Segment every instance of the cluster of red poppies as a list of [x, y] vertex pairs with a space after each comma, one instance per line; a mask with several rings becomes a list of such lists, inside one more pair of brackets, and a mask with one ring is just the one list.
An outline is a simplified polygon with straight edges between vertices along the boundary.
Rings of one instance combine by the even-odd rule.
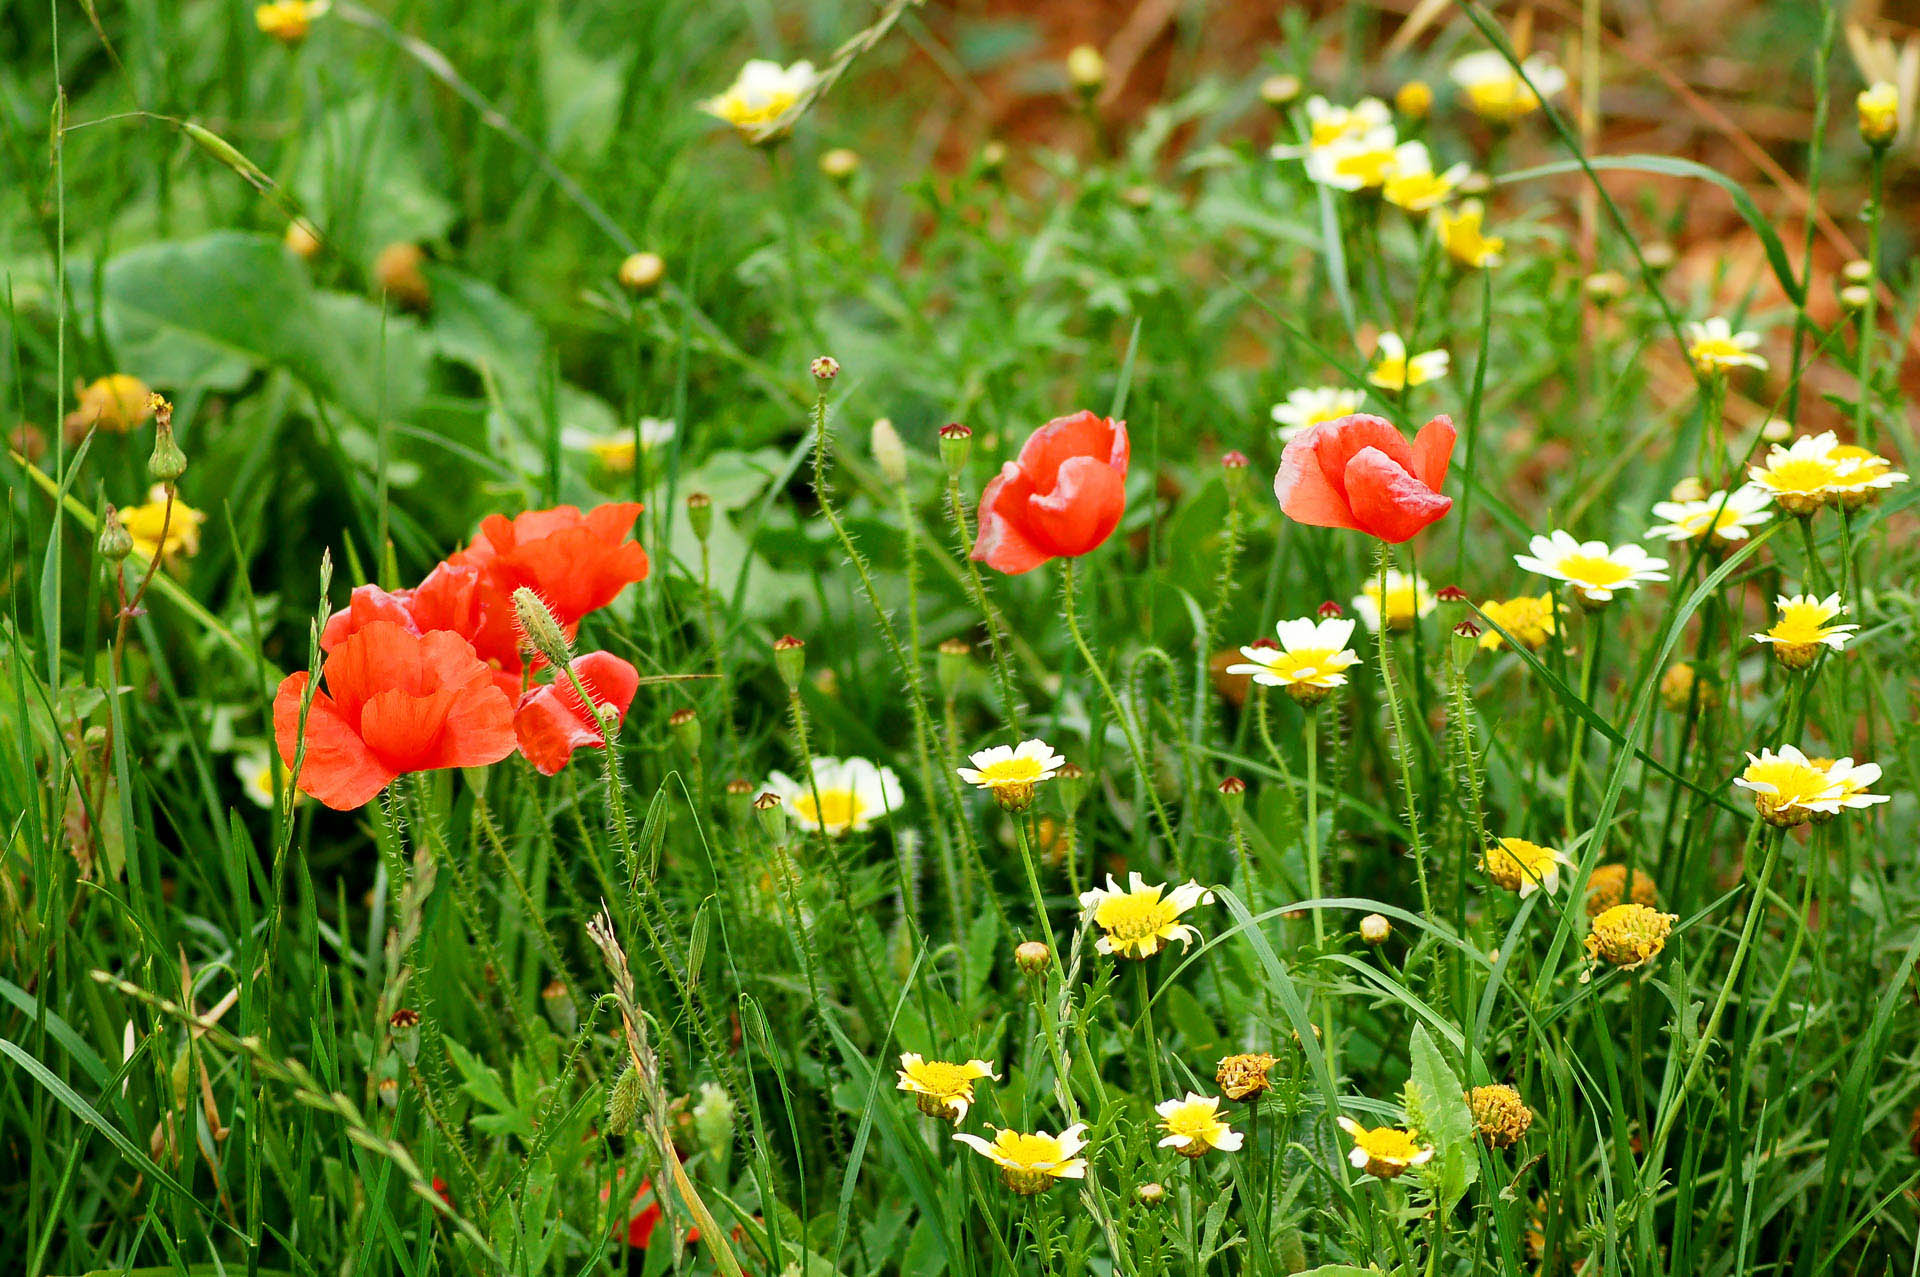
[[[1125, 509], [1125, 481], [1131, 452], [1125, 424], [1085, 411], [1041, 426], [982, 492], [978, 538], [971, 557], [1005, 573], [1022, 574], [1056, 557], [1080, 557], [1101, 545], [1117, 526]], [[1317, 424], [1288, 443], [1273, 487], [1284, 514], [1302, 524], [1356, 530], [1392, 543], [1406, 541], [1449, 511], [1452, 501], [1442, 493], [1456, 434], [1448, 416], [1431, 419], [1410, 444], [1388, 421], [1365, 413]]]
[[329, 618], [321, 635], [323, 690], [308, 691], [309, 672], [296, 672], [282, 681], [274, 705], [275, 734], [281, 758], [290, 769], [303, 744], [298, 787], [331, 809], [361, 807], [402, 774], [442, 768], [480, 766], [499, 761], [518, 749], [541, 774], [557, 774], [575, 749], [605, 746], [599, 713], [610, 707], [622, 721], [639, 682], [633, 665], [607, 652], [574, 656], [567, 673], [527, 650], [515, 608], [515, 591], [532, 590], [571, 643], [582, 617], [612, 602], [627, 585], [645, 579], [650, 568], [644, 548], [627, 538], [642, 507], [633, 503], [609, 503], [584, 513], [574, 505], [486, 519], [473, 542], [434, 568], [417, 587], [390, 592], [370, 584], [356, 588], [348, 607]]

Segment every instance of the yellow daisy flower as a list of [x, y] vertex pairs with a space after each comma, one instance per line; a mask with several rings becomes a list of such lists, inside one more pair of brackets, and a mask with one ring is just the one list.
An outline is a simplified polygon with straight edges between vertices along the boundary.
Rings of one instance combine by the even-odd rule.
[[785, 69], [771, 60], [755, 59], [745, 63], [732, 85], [722, 93], [699, 104], [702, 110], [729, 124], [747, 140], [756, 143], [772, 141], [785, 133], [792, 123], [787, 118], [820, 79], [810, 61], [800, 61]]
[[1509, 125], [1540, 107], [1543, 100], [1558, 96], [1566, 88], [1567, 74], [1544, 54], [1536, 53], [1523, 61], [1524, 79], [1498, 50], [1482, 50], [1455, 60], [1450, 69], [1450, 76], [1466, 95], [1468, 106], [1477, 115], [1495, 125]]
[[1550, 893], [1558, 889], [1560, 866], [1573, 864], [1559, 851], [1523, 839], [1502, 837], [1483, 851], [1483, 867], [1495, 884], [1524, 898], [1537, 889], [1544, 889]]
[[1395, 151], [1392, 166], [1382, 186], [1382, 195], [1389, 203], [1412, 212], [1427, 212], [1441, 205], [1468, 175], [1471, 170], [1467, 164], [1459, 163], [1441, 172], [1435, 173], [1429, 152], [1423, 143], [1414, 141], [1401, 144]]
[[1800, 670], [1810, 667], [1823, 646], [1839, 652], [1860, 627], [1854, 624], [1832, 624], [1846, 610], [1836, 592], [1823, 599], [1810, 595], [1776, 597], [1777, 619], [1768, 630], [1751, 635], [1755, 641], [1770, 645], [1777, 661], [1786, 668]]
[[1068, 761], [1040, 739], [1028, 739], [1015, 746], [997, 746], [971, 754], [970, 761], [974, 766], [957, 768], [960, 778], [970, 784], [991, 792], [999, 806], [1008, 811], [1023, 811], [1031, 804], [1036, 785], [1053, 777]]
[[1758, 756], [1748, 752], [1748, 765], [1732, 783], [1753, 792], [1757, 812], [1769, 823], [1782, 828], [1789, 828], [1804, 823], [1815, 813], [1836, 813], [1843, 805], [1844, 793], [1825, 768], [1816, 766], [1794, 745], [1785, 745], [1777, 752], [1764, 748]]
[[[1479, 607], [1481, 612], [1530, 650], [1537, 650], [1546, 644], [1555, 632], [1559, 604], [1550, 593], [1536, 596], [1517, 596], [1506, 601], [1488, 600]], [[1482, 649], [1498, 649], [1506, 642], [1497, 630], [1490, 627], [1481, 636], [1479, 644]]]
[[1414, 1131], [1392, 1127], [1368, 1128], [1350, 1118], [1342, 1116], [1337, 1119], [1340, 1128], [1353, 1140], [1354, 1146], [1349, 1155], [1351, 1165], [1379, 1179], [1395, 1179], [1409, 1168], [1425, 1164], [1435, 1154], [1432, 1147], [1420, 1143]]
[[1396, 333], [1389, 331], [1380, 334], [1376, 344], [1376, 361], [1368, 376], [1370, 384], [1396, 392], [1446, 376], [1450, 368], [1450, 354], [1442, 348], [1409, 356], [1402, 338]]
[[1603, 961], [1622, 970], [1634, 970], [1649, 963], [1663, 950], [1665, 941], [1678, 917], [1638, 903], [1625, 903], [1606, 909], [1592, 919], [1591, 929], [1584, 942], [1589, 958], [1596, 963]]
[[1765, 492], [1751, 485], [1745, 485], [1730, 492], [1703, 495], [1697, 498], [1677, 499], [1656, 503], [1652, 508], [1653, 517], [1664, 521], [1650, 528], [1645, 534], [1646, 539], [1659, 537], [1673, 543], [1695, 541], [1711, 537], [1715, 547], [1720, 548], [1748, 538], [1750, 529], [1768, 521], [1771, 517], [1766, 508], [1771, 500]]
[[1668, 581], [1667, 560], [1651, 557], [1637, 545], [1610, 546], [1599, 540], [1580, 542], [1563, 530], [1554, 530], [1550, 535], [1532, 537], [1527, 555], [1515, 555], [1515, 561], [1522, 569], [1569, 583], [1583, 603], [1600, 606], [1610, 601], [1616, 591], [1637, 588], [1641, 583]]
[[1823, 505], [1839, 499], [1849, 485], [1854, 467], [1844, 458], [1836, 458], [1835, 453], [1839, 446], [1832, 431], [1798, 438], [1788, 446], [1773, 443], [1763, 464], [1749, 468], [1749, 476], [1752, 484], [1790, 514], [1803, 517], [1810, 515]]
[[1760, 341], [1759, 335], [1751, 332], [1734, 332], [1728, 320], [1717, 316], [1702, 322], [1692, 322], [1685, 326], [1689, 342], [1688, 354], [1696, 369], [1704, 375], [1723, 373], [1738, 367], [1749, 367], [1764, 371], [1769, 366], [1765, 358], [1752, 352]]
[[1297, 700], [1311, 705], [1332, 690], [1347, 683], [1346, 670], [1360, 661], [1360, 657], [1347, 647], [1354, 629], [1354, 620], [1337, 618], [1322, 619], [1302, 618], [1277, 623], [1279, 647], [1242, 647], [1240, 651], [1246, 662], [1227, 666], [1226, 674], [1246, 674], [1263, 686], [1283, 687]]
[[1024, 1133], [1005, 1128], [997, 1130], [991, 1141], [966, 1133], [955, 1134], [954, 1138], [990, 1159], [999, 1168], [1003, 1185], [1019, 1195], [1033, 1195], [1044, 1191], [1060, 1179], [1081, 1179], [1085, 1177], [1086, 1159], [1076, 1155], [1085, 1147], [1085, 1123], [1076, 1123], [1056, 1136], [1043, 1131]]
[[1500, 264], [1505, 246], [1505, 238], [1483, 234], [1484, 206], [1478, 198], [1462, 201], [1454, 210], [1436, 209], [1433, 216], [1435, 230], [1440, 244], [1457, 263], [1471, 269], [1489, 268]]
[[914, 1094], [918, 1108], [924, 1114], [957, 1123], [963, 1120], [974, 1098], [974, 1083], [981, 1079], [999, 1080], [991, 1062], [975, 1059], [960, 1063], [926, 1060], [918, 1053], [902, 1053], [896, 1089]]
[[1368, 577], [1360, 594], [1350, 600], [1350, 605], [1363, 625], [1371, 632], [1378, 632], [1383, 614], [1389, 631], [1403, 631], [1411, 629], [1416, 620], [1429, 614], [1438, 603], [1423, 580], [1391, 568], [1386, 571], [1384, 586], [1377, 575]]
[[118, 518], [132, 538], [134, 552], [146, 560], [157, 558], [167, 561], [196, 554], [199, 546], [200, 530], [207, 517], [204, 513], [188, 506], [176, 496], [168, 512], [164, 485], [156, 485], [149, 491], [147, 503], [117, 510]]
[[1184, 1157], [1197, 1158], [1212, 1150], [1237, 1151], [1242, 1147], [1243, 1137], [1218, 1116], [1219, 1097], [1204, 1097], [1190, 1091], [1184, 1097], [1166, 1100], [1156, 1106], [1161, 1128], [1166, 1133], [1157, 1146], [1173, 1148]]
[[1213, 894], [1192, 880], [1169, 890], [1166, 884], [1148, 886], [1139, 873], [1132, 873], [1124, 890], [1109, 873], [1107, 888], [1092, 888], [1079, 896], [1084, 916], [1103, 932], [1095, 944], [1098, 952], [1124, 958], [1144, 959], [1157, 953], [1174, 939], [1187, 946], [1199, 933], [1179, 920], [1184, 913], [1199, 903], [1213, 903]]
[[313, 21], [326, 13], [329, 7], [327, 0], [274, 0], [256, 6], [255, 17], [257, 27], [264, 34], [285, 45], [297, 45], [309, 34]]

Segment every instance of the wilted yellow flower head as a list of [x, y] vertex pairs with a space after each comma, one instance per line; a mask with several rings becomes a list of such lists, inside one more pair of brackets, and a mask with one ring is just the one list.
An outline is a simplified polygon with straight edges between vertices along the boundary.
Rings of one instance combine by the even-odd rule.
[[143, 381], [129, 374], [113, 373], [78, 388], [76, 409], [66, 418], [67, 436], [74, 440], [93, 427], [109, 433], [124, 434], [150, 420], [153, 414], [153, 393]]
[[1390, 1179], [1396, 1178], [1409, 1168], [1425, 1164], [1433, 1157], [1433, 1147], [1420, 1143], [1415, 1132], [1393, 1127], [1368, 1128], [1350, 1118], [1341, 1115], [1337, 1120], [1342, 1130], [1352, 1139], [1354, 1146], [1349, 1155], [1350, 1164], [1377, 1178]]
[[1220, 1061], [1216, 1074], [1216, 1081], [1227, 1098], [1238, 1101], [1255, 1099], [1270, 1088], [1269, 1074], [1276, 1060], [1273, 1055], [1261, 1052], [1229, 1055]]
[[1585, 944], [1588, 955], [1596, 963], [1602, 961], [1624, 970], [1632, 970], [1645, 965], [1658, 956], [1678, 916], [1661, 912], [1649, 906], [1629, 902], [1606, 909], [1593, 918]]
[[1484, 206], [1479, 199], [1467, 199], [1453, 209], [1435, 209], [1434, 226], [1440, 244], [1455, 262], [1472, 269], [1489, 268], [1500, 264], [1505, 246], [1505, 238], [1483, 234]]
[[974, 1097], [974, 1082], [984, 1078], [999, 1079], [990, 1062], [974, 1058], [963, 1063], [924, 1060], [918, 1053], [902, 1053], [896, 1089], [914, 1094], [920, 1111], [924, 1114], [957, 1123], [963, 1119]]
[[1496, 884], [1506, 890], [1516, 892], [1523, 899], [1536, 890], [1544, 888], [1550, 893], [1558, 888], [1560, 866], [1572, 863], [1560, 852], [1523, 839], [1509, 837], [1500, 839], [1483, 851], [1483, 867]]
[[[1549, 641], [1555, 630], [1558, 605], [1551, 593], [1535, 596], [1517, 596], [1506, 601], [1489, 600], [1480, 606], [1481, 612], [1530, 650], [1538, 650]], [[1498, 649], [1505, 641], [1497, 630], [1488, 626], [1478, 641], [1483, 649]]]
[[1692, 664], [1685, 662], [1675, 662], [1664, 671], [1659, 688], [1663, 706], [1673, 712], [1685, 712], [1692, 703], [1703, 711], [1717, 703], [1717, 693], [1712, 683], [1698, 678]]
[[1587, 914], [1591, 918], [1628, 899], [1636, 903], [1651, 906], [1657, 903], [1656, 885], [1651, 876], [1637, 869], [1632, 871], [1630, 889], [1628, 867], [1619, 863], [1606, 863], [1596, 867], [1589, 876], [1585, 906]]
[[792, 122], [788, 117], [815, 85], [819, 78], [811, 62], [802, 60], [785, 69], [771, 60], [756, 59], [746, 62], [733, 83], [724, 92], [699, 104], [701, 109], [732, 126], [745, 139], [756, 144], [777, 140], [790, 130]]
[[1472, 1087], [1467, 1093], [1468, 1104], [1478, 1133], [1491, 1147], [1508, 1148], [1523, 1136], [1532, 1124], [1534, 1113], [1523, 1101], [1515, 1088], [1504, 1083]]
[[134, 551], [143, 558], [168, 561], [197, 554], [201, 529], [207, 517], [204, 513], [188, 506], [176, 495], [169, 513], [165, 486], [156, 484], [149, 492], [147, 502], [137, 506], [120, 508], [118, 518], [132, 538]]
[[1004, 810], [1016, 812], [1024, 810], [1031, 804], [1037, 784], [1053, 777], [1067, 761], [1041, 739], [1022, 740], [1017, 746], [996, 746], [971, 754], [970, 761], [974, 766], [957, 768], [960, 778], [968, 783], [991, 792], [997, 802]]
[[1836, 592], [1823, 599], [1810, 595], [1776, 597], [1777, 619], [1766, 631], [1750, 636], [1756, 641], [1770, 646], [1777, 661], [1788, 669], [1800, 670], [1810, 667], [1823, 646], [1840, 651], [1860, 627], [1854, 624], [1832, 624], [1845, 610]]
[[1856, 101], [1859, 133], [1871, 147], [1882, 148], [1891, 143], [1899, 131], [1901, 106], [1899, 91], [1893, 83], [1882, 81], [1875, 83], [1858, 95]]
[[1007, 1128], [999, 1129], [991, 1141], [966, 1133], [956, 1134], [954, 1138], [987, 1157], [999, 1168], [1003, 1184], [1018, 1195], [1033, 1195], [1044, 1191], [1059, 1179], [1081, 1179], [1085, 1177], [1086, 1159], [1076, 1156], [1085, 1146], [1085, 1123], [1077, 1123], [1055, 1136], [1043, 1131], [1024, 1133]]
[[328, 0], [274, 0], [256, 6], [255, 17], [257, 27], [264, 34], [286, 46], [298, 45], [309, 33], [313, 21], [326, 13], [329, 7]]
[[1218, 1116], [1220, 1098], [1204, 1097], [1190, 1091], [1184, 1097], [1166, 1100], [1155, 1106], [1165, 1135], [1159, 1142], [1159, 1147], [1170, 1147], [1186, 1158], [1199, 1158], [1211, 1150], [1236, 1151], [1242, 1147], [1243, 1137]]
[[1764, 371], [1769, 367], [1765, 358], [1753, 352], [1760, 342], [1759, 334], [1749, 332], [1734, 332], [1726, 318], [1716, 316], [1701, 322], [1691, 322], [1686, 327], [1689, 342], [1688, 355], [1699, 372], [1706, 375], [1722, 373], [1737, 367], [1749, 367]]
[[1469, 54], [1455, 61], [1450, 70], [1451, 77], [1466, 95], [1468, 105], [1475, 114], [1496, 125], [1509, 125], [1538, 108], [1543, 100], [1555, 97], [1566, 88], [1567, 75], [1544, 54], [1536, 53], [1523, 61], [1524, 79], [1499, 50], [1484, 50]]
[[1177, 939], [1186, 947], [1199, 933], [1179, 920], [1184, 913], [1199, 903], [1213, 903], [1213, 894], [1192, 880], [1169, 890], [1165, 884], [1149, 886], [1137, 872], [1131, 874], [1124, 890], [1109, 873], [1106, 888], [1092, 888], [1079, 896], [1084, 915], [1103, 932], [1095, 944], [1098, 952], [1119, 957], [1143, 959], [1158, 953], [1168, 943]]

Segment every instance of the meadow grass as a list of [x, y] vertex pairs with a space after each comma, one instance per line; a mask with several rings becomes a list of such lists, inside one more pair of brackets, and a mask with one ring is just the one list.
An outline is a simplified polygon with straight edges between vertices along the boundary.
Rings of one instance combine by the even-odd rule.
[[[1881, 138], [1831, 5], [1773, 6], [1747, 33], [1818, 106], [1791, 164], [1866, 265], [1837, 276], [1811, 217], [1780, 223], [1738, 182], [1693, 160], [1599, 148], [1600, 5], [1564, 32], [1464, 3], [1390, 44], [1396, 20], [1360, 6], [1285, 12], [1251, 74], [1176, 61], [1172, 89], [1137, 116], [1116, 110], [1097, 54], [1036, 60], [1021, 24], [951, 22], [909, 3], [355, 5], [318, 12], [160, 1], [18, 12], [0, 64], [6, 509], [0, 699], [0, 1270], [31, 1273], [1249, 1274], [1912, 1274], [1919, 1266], [1920, 910], [1913, 418], [1900, 384], [1917, 297], [1886, 187], [1912, 167], [1906, 138]], [[564, 719], [586, 744], [548, 768], [529, 744], [487, 766], [411, 768], [344, 811], [302, 795], [333, 763], [314, 737], [324, 629], [358, 587], [415, 587], [494, 514], [626, 502], [648, 565], [550, 633], [562, 588], [614, 550], [572, 542], [516, 606], [532, 651], [609, 653], [633, 668], [625, 715]], [[1061, 508], [1119, 522], [1025, 571], [987, 553], [1001, 513], [982, 491], [1041, 424], [1085, 411], [1100, 441]], [[1064, 108], [1051, 142], [943, 153], [926, 67], [948, 79], [1039, 74]], [[1331, 527], [1271, 487], [1343, 413], [1377, 414], [1397, 486], [1365, 501], [1341, 454], [1337, 500], [1358, 523], [1417, 517], [1417, 535]], [[1724, 263], [1678, 270], [1665, 243], [1707, 204], [1740, 218]], [[792, 100], [724, 101], [743, 57], [812, 60]], [[605, 690], [509, 653], [508, 669], [568, 714]], [[1400, 454], [1438, 413], [1458, 432], [1442, 482]], [[1031, 739], [1037, 770], [978, 754]]]

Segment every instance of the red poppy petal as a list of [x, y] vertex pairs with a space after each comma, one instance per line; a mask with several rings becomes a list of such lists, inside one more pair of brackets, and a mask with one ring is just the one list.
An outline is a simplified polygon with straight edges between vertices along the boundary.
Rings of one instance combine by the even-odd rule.
[[1310, 431], [1293, 439], [1284, 447], [1281, 467], [1275, 477], [1274, 492], [1285, 515], [1303, 525], [1349, 529], [1358, 529], [1345, 497], [1326, 477], [1314, 444], [1313, 435]]
[[566, 765], [575, 749], [603, 747], [605, 742], [600, 731], [569, 710], [555, 687], [550, 684], [532, 689], [523, 696], [513, 716], [513, 731], [520, 751], [537, 771], [544, 775], [555, 775]]
[[1050, 556], [1035, 545], [1015, 519], [1022, 513], [1033, 486], [1014, 463], [1008, 462], [998, 477], [989, 482], [981, 497], [977, 540], [970, 557], [1012, 576], [1029, 571], [1047, 561]]
[[1056, 486], [1051, 492], [1031, 497], [1028, 502], [1034, 542], [1062, 556], [1083, 556], [1103, 543], [1118, 524], [1125, 507], [1124, 477], [1101, 459], [1081, 455], [1065, 460], [1058, 469]]
[[1412, 444], [1413, 462], [1410, 471], [1436, 493], [1444, 487], [1457, 434], [1449, 416], [1442, 414], [1434, 417], [1418, 432]]
[[421, 636], [394, 621], [376, 620], [354, 630], [325, 660], [321, 674], [329, 695], [350, 724], [358, 724], [364, 702], [376, 693], [401, 685], [419, 691], [420, 653]]
[[1303, 438], [1310, 440], [1319, 459], [1322, 471], [1336, 491], [1346, 496], [1345, 479], [1349, 461], [1364, 449], [1375, 448], [1404, 470], [1413, 471], [1413, 452], [1407, 441], [1391, 423], [1382, 418], [1368, 414], [1354, 414], [1316, 425]]
[[477, 678], [461, 689], [448, 709], [440, 738], [439, 751], [431, 764], [435, 767], [478, 767], [497, 762], [513, 753], [517, 746], [513, 701], [488, 673]]
[[1451, 499], [1432, 491], [1378, 449], [1367, 448], [1352, 458], [1346, 469], [1346, 487], [1360, 529], [1392, 544], [1406, 541], [1451, 510]]
[[396, 687], [376, 693], [365, 702], [360, 718], [360, 734], [369, 749], [389, 766], [402, 773], [434, 768], [443, 748], [441, 738], [449, 714], [459, 693], [455, 688], [438, 688], [423, 695]]
[[[624, 659], [603, 650], [580, 655], [571, 662], [571, 669], [578, 675], [596, 706], [614, 706], [623, 722], [637, 689], [639, 678], [636, 668]], [[568, 693], [572, 693], [571, 680], [558, 679]], [[576, 703], [579, 697], [575, 694], [568, 698]]]
[[[305, 752], [297, 778], [298, 788], [331, 809], [348, 810], [365, 805], [394, 779], [396, 774], [377, 759], [324, 692], [315, 693], [306, 715]], [[305, 670], [288, 676], [277, 691], [274, 706], [275, 737], [282, 763], [291, 770], [300, 745], [301, 703], [310, 677]]]
[[636, 502], [604, 503], [583, 516], [585, 524], [597, 537], [610, 543], [618, 543], [627, 537], [644, 507]]
[[478, 569], [468, 565], [443, 562], [435, 567], [408, 597], [407, 605], [415, 626], [419, 631], [448, 630], [472, 638], [478, 630], [480, 573]]
[[357, 587], [352, 593], [347, 607], [330, 615], [322, 630], [320, 641], [321, 651], [330, 653], [358, 630], [375, 621], [385, 621], [412, 629], [415, 623], [409, 608], [409, 601], [404, 593], [391, 593], [373, 584]]
[[1088, 410], [1070, 416], [1053, 419], [1035, 431], [1023, 445], [1017, 464], [1042, 491], [1055, 487], [1059, 466], [1072, 457], [1091, 457], [1113, 466], [1124, 476], [1130, 458], [1130, 446], [1124, 423], [1101, 417]]

